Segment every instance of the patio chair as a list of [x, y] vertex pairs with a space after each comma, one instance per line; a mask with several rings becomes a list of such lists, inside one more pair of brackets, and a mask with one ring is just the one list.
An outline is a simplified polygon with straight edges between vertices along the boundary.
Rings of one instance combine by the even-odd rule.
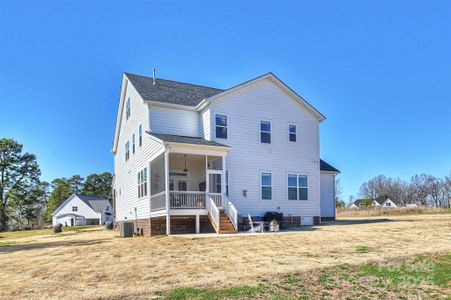
[[252, 229], [248, 230], [248, 233], [253, 233], [258, 232], [263, 233], [264, 231], [264, 223], [266, 222], [260, 221], [253, 221], [251, 216], [248, 213], [248, 218], [249, 224], [251, 228]]

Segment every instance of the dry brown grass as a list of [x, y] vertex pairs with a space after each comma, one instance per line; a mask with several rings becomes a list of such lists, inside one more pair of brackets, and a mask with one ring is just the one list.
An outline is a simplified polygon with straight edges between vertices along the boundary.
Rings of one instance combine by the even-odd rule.
[[207, 287], [220, 287], [253, 285], [273, 274], [300, 272], [345, 263], [355, 264], [410, 256], [415, 254], [451, 251], [451, 215], [394, 216], [358, 219], [350, 218], [291, 234], [275, 235], [188, 239], [181, 237], [138, 238], [120, 239], [117, 232], [99, 230], [64, 236], [45, 236], [11, 239], [2, 239], [2, 243], [11, 242], [10, 246], [0, 247], [0, 299], [25, 298], [29, 299], [56, 298], [84, 299], [103, 298], [147, 298], [175, 288], [186, 286]]
[[451, 208], [440, 208], [418, 207], [402, 207], [394, 208], [372, 207], [362, 207], [358, 209], [337, 209], [337, 218], [348, 217], [366, 217], [370, 216], [405, 215], [432, 214], [451, 214]]

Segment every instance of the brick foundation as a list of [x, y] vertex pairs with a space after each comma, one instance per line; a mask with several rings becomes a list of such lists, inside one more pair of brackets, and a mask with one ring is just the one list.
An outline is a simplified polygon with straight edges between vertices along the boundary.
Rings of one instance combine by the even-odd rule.
[[301, 217], [299, 216], [284, 216], [283, 223], [284, 228], [294, 227], [296, 226], [300, 226], [301, 222]]
[[314, 219], [314, 225], [319, 225], [321, 222], [321, 218], [319, 216], [315, 216], [313, 217]]
[[337, 219], [334, 217], [321, 217], [321, 221], [334, 221]]
[[[134, 226], [134, 231], [136, 235], [151, 236], [166, 235], [166, 216], [151, 218], [151, 222], [147, 219], [120, 221], [116, 221], [116, 227], [120, 232], [120, 228], [123, 222], [133, 222]], [[196, 216], [171, 216], [171, 234], [192, 234], [196, 232]], [[200, 233], [215, 233], [214, 229], [210, 221], [207, 216], [200, 216]]]

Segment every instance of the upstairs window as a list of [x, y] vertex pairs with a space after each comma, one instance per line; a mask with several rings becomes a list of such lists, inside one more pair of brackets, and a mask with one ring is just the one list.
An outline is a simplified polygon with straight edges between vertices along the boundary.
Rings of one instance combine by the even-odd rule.
[[138, 198], [144, 197], [147, 196], [147, 181], [148, 179], [147, 168], [145, 168], [139, 172], [138, 173]]
[[125, 145], [125, 161], [128, 161], [130, 156], [129, 149], [129, 141], [127, 141]]
[[296, 142], [297, 138], [297, 128], [296, 124], [289, 124], [289, 141], [292, 142]]
[[228, 139], [227, 138], [227, 117], [226, 115], [216, 114], [215, 117], [216, 136], [216, 138]]
[[140, 124], [139, 127], [139, 135], [138, 139], [139, 147], [143, 146], [142, 145], [142, 124]]
[[269, 121], [260, 121], [260, 137], [261, 143], [266, 143], [270, 144], [271, 142], [271, 122]]
[[132, 136], [132, 153], [135, 154], [135, 133], [133, 133]]
[[261, 199], [264, 200], [272, 200], [272, 173], [266, 172], [262, 172], [261, 175]]
[[72, 206], [72, 212], [77, 212], [78, 210], [78, 206]]
[[130, 97], [128, 97], [126, 104], [126, 119], [128, 120], [130, 116], [130, 108], [131, 104], [130, 101]]
[[293, 174], [289, 174], [288, 177], [288, 200], [308, 200], [308, 180], [306, 175]]

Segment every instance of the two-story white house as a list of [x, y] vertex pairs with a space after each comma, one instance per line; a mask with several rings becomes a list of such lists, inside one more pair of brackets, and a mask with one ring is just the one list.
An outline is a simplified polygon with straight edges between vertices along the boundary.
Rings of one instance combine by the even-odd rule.
[[308, 224], [319, 223], [322, 218], [335, 219], [335, 177], [339, 171], [320, 159], [319, 124], [326, 119], [323, 115], [274, 75], [269, 73], [225, 90], [125, 73], [123, 77], [112, 151], [114, 158], [114, 210], [116, 214], [116, 222], [119, 226], [126, 221], [134, 221], [136, 231], [144, 235], [209, 232], [226, 233], [236, 232], [240, 221], [248, 216], [260, 216], [269, 211], [283, 212], [286, 222]]

